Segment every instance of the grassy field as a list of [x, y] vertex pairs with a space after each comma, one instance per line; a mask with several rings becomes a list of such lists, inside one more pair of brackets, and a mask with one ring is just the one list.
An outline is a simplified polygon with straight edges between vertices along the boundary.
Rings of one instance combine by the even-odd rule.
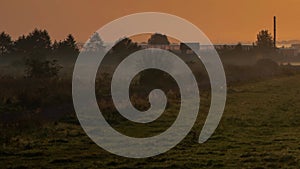
[[[154, 157], [143, 159], [133, 159], [125, 158], [110, 154], [93, 143], [85, 134], [72, 114], [68, 117], [55, 122], [47, 123], [38, 128], [8, 129], [1, 129], [3, 134], [12, 134], [8, 141], [1, 143], [0, 156], [0, 168], [163, 168], [266, 168], [300, 168], [300, 75], [288, 77], [278, 78], [275, 79], [232, 86], [228, 88], [228, 95], [227, 102], [224, 114], [219, 126], [211, 138], [203, 144], [198, 144], [197, 141], [205, 115], [209, 106], [207, 97], [203, 96], [200, 114], [194, 127], [187, 137], [176, 147], [165, 153]], [[169, 119], [174, 119], [177, 113], [172, 113], [173, 109], [171, 108], [168, 113]], [[151, 132], [158, 132], [160, 128], [152, 128]], [[145, 131], [140, 127], [137, 131], [143, 134]], [[118, 129], [118, 123], [114, 125]], [[32, 121], [33, 124], [37, 122]]]

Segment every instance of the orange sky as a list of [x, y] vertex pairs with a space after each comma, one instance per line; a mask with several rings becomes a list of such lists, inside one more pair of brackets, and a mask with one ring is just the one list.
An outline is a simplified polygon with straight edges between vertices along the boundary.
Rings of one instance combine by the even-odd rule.
[[119, 17], [138, 12], [153, 11], [170, 13], [186, 19], [198, 26], [214, 43], [223, 43], [250, 42], [255, 41], [257, 32], [262, 29], [268, 29], [272, 32], [272, 19], [275, 14], [278, 19], [278, 40], [285, 40], [300, 39], [300, 0], [104, 0], [88, 0], [84, 1], [74, 0], [0, 0], [0, 32], [4, 31], [9, 33], [15, 38], [22, 34], [26, 34], [36, 28], [47, 29], [52, 37], [59, 40], [64, 38], [68, 33], [72, 33], [78, 41], [85, 42], [90, 36], [95, 31], [108, 22]]

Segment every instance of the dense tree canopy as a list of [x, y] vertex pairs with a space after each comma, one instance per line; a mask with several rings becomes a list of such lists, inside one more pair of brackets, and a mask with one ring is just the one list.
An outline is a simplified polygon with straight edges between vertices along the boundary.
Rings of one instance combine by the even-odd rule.
[[59, 71], [62, 67], [56, 60], [58, 57], [63, 58], [72, 58], [76, 59], [79, 52], [75, 38], [70, 33], [64, 40], [59, 42], [55, 41], [52, 43], [49, 33], [45, 30], [38, 29], [36, 28], [31, 32], [27, 35], [20, 36], [17, 40], [13, 41], [10, 35], [4, 32], [0, 33], [0, 57], [8, 56], [6, 60], [10, 57], [15, 58], [11, 60], [15, 60], [18, 59], [18, 63], [23, 62], [25, 63], [20, 64], [25, 66], [25, 77], [32, 78], [45, 78], [54, 77], [58, 75]]
[[156, 33], [152, 35], [151, 36], [148, 40], [148, 44], [153, 45], [169, 45], [170, 43], [166, 35], [158, 34], [160, 33]]
[[257, 35], [257, 39], [256, 44], [259, 49], [272, 49], [273, 47], [273, 39], [272, 35], [267, 31], [269, 30], [261, 30]]
[[7, 54], [11, 52], [13, 48], [13, 43], [12, 39], [10, 35], [4, 32], [3, 31], [0, 35], [0, 56], [6, 55]]
[[26, 36], [25, 35], [21, 36], [16, 40], [15, 45], [15, 49], [18, 54], [26, 55], [30, 55], [32, 54], [36, 55], [37, 54], [41, 56], [44, 56], [49, 54], [51, 50], [51, 40], [49, 35], [47, 31], [46, 30], [42, 30], [34, 29], [34, 31], [30, 33]]
[[125, 56], [140, 49], [140, 47], [137, 43], [133, 42], [130, 38], [124, 38], [119, 41], [112, 47], [112, 51], [116, 54], [121, 54]]
[[79, 50], [76, 44], [75, 38], [70, 34], [69, 34], [65, 40], [59, 42], [55, 41], [52, 46], [54, 53], [54, 55], [65, 56], [70, 56], [74, 57], [74, 56], [78, 55], [79, 51]]

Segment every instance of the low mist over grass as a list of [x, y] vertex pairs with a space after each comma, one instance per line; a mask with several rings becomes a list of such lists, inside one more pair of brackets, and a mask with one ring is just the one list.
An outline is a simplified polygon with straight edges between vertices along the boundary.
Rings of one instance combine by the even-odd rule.
[[[116, 156], [106, 152], [89, 139], [79, 124], [73, 107], [72, 94], [72, 74], [75, 62], [80, 50], [92, 53], [106, 50], [100, 36], [96, 33], [90, 38], [90, 42], [80, 49], [72, 35], [68, 35], [63, 41], [52, 41], [47, 31], [36, 29], [27, 35], [20, 36], [17, 40], [13, 41], [7, 33], [1, 33], [0, 38], [5, 39], [4, 43], [0, 44], [0, 133], [0, 168], [160, 168], [164, 167], [169, 168], [300, 168], [299, 128], [300, 116], [298, 109], [300, 105], [300, 68], [289, 64], [283, 65], [279, 62], [289, 62], [291, 58], [282, 56], [277, 48], [257, 42], [250, 48], [238, 44], [234, 47], [223, 46], [217, 49], [224, 67], [228, 85], [228, 96], [224, 115], [217, 130], [205, 144], [198, 144], [198, 138], [210, 105], [210, 85], [207, 73], [200, 59], [192, 52], [185, 52], [191, 49], [181, 47], [177, 50], [169, 50], [179, 57], [189, 66], [196, 78], [200, 91], [201, 101], [198, 119], [193, 129], [179, 145], [164, 154], [146, 159], [132, 159]], [[148, 94], [152, 89], [159, 88], [165, 92], [168, 100], [165, 112], [156, 122], [146, 125], [133, 123], [121, 116], [114, 106], [110, 91], [111, 81], [114, 70], [128, 55], [141, 49], [141, 45], [127, 37], [118, 41], [105, 57], [99, 68], [95, 82], [98, 105], [107, 121], [118, 131], [132, 137], [147, 137], [156, 135], [166, 130], [176, 119], [180, 105], [180, 95], [178, 87], [173, 78], [161, 71], [149, 70], [138, 73], [132, 81], [130, 88], [130, 100], [137, 109], [143, 111], [149, 108]], [[152, 35], [148, 43], [153, 43], [159, 48], [161, 43], [169, 45], [167, 37], [162, 35]], [[159, 36], [158, 41], [154, 36]]]

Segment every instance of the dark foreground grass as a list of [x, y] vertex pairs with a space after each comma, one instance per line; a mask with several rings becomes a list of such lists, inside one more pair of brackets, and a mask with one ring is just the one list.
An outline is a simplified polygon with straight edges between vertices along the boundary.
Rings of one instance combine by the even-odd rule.
[[[54, 123], [45, 124], [40, 128], [22, 130], [6, 129], [7, 133], [16, 132], [8, 141], [1, 143], [0, 156], [0, 168], [164, 168], [281, 168], [300, 168], [300, 76], [294, 76], [235, 86], [229, 88], [227, 102], [224, 114], [219, 126], [211, 138], [205, 144], [198, 144], [197, 141], [204, 117], [204, 115], [200, 115], [198, 121], [190, 134], [176, 147], [165, 153], [151, 158], [141, 159], [130, 159], [113, 155], [100, 148], [89, 139], [79, 125], [74, 117], [69, 117]], [[203, 110], [207, 110], [208, 104], [204, 102]], [[140, 128], [139, 132], [144, 132]]]

